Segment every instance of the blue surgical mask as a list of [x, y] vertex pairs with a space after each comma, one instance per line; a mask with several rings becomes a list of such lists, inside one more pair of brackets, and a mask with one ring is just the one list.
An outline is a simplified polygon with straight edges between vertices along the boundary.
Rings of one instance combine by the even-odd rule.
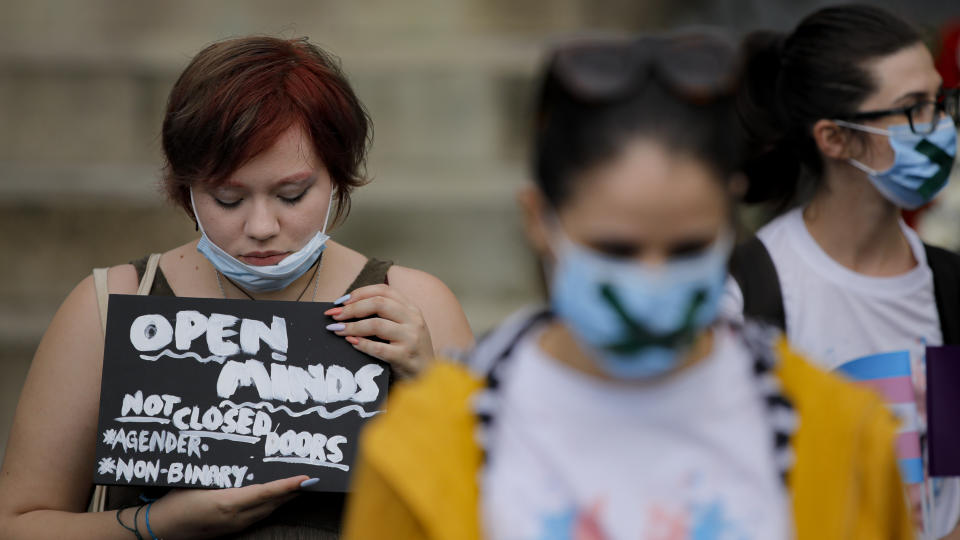
[[254, 292], [263, 292], [280, 290], [288, 286], [309, 270], [316, 263], [324, 249], [329, 236], [325, 233], [333, 199], [333, 190], [331, 193], [323, 228], [312, 237], [304, 247], [286, 257], [276, 265], [264, 266], [256, 266], [243, 263], [226, 252], [209, 239], [196, 212], [192, 189], [190, 195], [195, 217], [202, 236], [197, 247], [198, 251], [208, 259], [215, 269], [244, 289]]
[[849, 159], [850, 164], [866, 173], [877, 190], [898, 207], [908, 209], [915, 209], [929, 202], [947, 184], [957, 151], [957, 129], [951, 118], [943, 117], [931, 134], [919, 135], [912, 132], [908, 124], [896, 125], [883, 129], [837, 120], [838, 125], [866, 132], [888, 136], [895, 155], [893, 166], [884, 171], [877, 171], [857, 160]]
[[675, 369], [700, 332], [716, 320], [727, 274], [727, 261], [732, 244], [732, 236], [725, 233], [703, 253], [675, 259], [654, 267], [642, 263], [611, 258], [574, 243], [560, 232], [554, 246], [557, 259], [551, 276], [551, 301], [554, 312], [571, 328], [576, 338], [592, 352], [600, 368], [612, 377], [627, 379], [640, 379], [658, 376]]

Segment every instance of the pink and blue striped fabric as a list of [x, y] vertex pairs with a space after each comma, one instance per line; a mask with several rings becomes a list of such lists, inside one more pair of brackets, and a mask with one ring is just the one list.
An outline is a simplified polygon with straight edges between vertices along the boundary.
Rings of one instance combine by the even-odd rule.
[[841, 365], [835, 370], [858, 384], [869, 388], [881, 395], [887, 404], [901, 422], [896, 443], [897, 454], [904, 483], [910, 484], [922, 483], [924, 479], [919, 434], [918, 411], [911, 376], [910, 352], [906, 350], [870, 355], [855, 359]]

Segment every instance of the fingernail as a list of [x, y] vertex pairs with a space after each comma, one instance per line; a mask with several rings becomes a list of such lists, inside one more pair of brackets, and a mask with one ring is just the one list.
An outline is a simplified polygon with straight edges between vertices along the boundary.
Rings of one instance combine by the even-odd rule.
[[300, 483], [300, 488], [306, 488], [314, 485], [318, 483], [319, 483], [319, 478], [311, 478]]
[[350, 299], [351, 295], [350, 294], [346, 294], [337, 299], [333, 302], [335, 305], [339, 305], [345, 302]]
[[336, 332], [337, 331], [341, 331], [345, 329], [345, 324], [343, 323], [333, 323], [326, 326], [327, 330]]
[[339, 307], [335, 308], [332, 308], [326, 311], [324, 315], [333, 316], [337, 316], [341, 314], [345, 308]]
[[359, 343], [359, 339], [353, 336], [348, 336], [347, 335], [346, 340], [353, 345], [357, 345]]

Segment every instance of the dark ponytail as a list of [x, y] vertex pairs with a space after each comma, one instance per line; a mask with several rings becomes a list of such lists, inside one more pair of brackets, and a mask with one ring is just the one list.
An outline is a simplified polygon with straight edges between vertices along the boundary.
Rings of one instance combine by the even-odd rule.
[[737, 100], [738, 110], [747, 141], [747, 154], [743, 169], [749, 180], [746, 202], [773, 202], [784, 208], [798, 201], [817, 187], [823, 174], [823, 161], [811, 133], [812, 126], [820, 119], [842, 117], [856, 112], [861, 103], [876, 89], [876, 82], [865, 65], [870, 60], [892, 54], [921, 41], [919, 33], [907, 23], [883, 9], [865, 5], [843, 5], [820, 10], [808, 16], [788, 35], [764, 31], [751, 33], [744, 39], [745, 75]]

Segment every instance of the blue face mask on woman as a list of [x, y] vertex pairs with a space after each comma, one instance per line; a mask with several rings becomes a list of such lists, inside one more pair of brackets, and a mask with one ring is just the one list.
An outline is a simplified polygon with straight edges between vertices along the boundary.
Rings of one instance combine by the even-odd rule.
[[643, 379], [663, 374], [676, 368], [700, 332], [716, 320], [727, 274], [727, 261], [732, 244], [731, 236], [725, 233], [705, 251], [696, 255], [674, 259], [654, 268], [642, 263], [611, 258], [576, 244], [560, 232], [555, 251], [557, 258], [551, 281], [551, 301], [554, 312], [569, 325], [577, 339], [591, 351], [600, 368], [610, 376], [625, 379]]
[[914, 134], [908, 124], [896, 125], [883, 129], [837, 120], [838, 125], [870, 133], [888, 136], [895, 155], [893, 166], [884, 171], [877, 171], [857, 160], [849, 159], [850, 164], [865, 172], [877, 190], [898, 207], [909, 209], [915, 209], [929, 202], [947, 184], [957, 151], [957, 129], [951, 118], [943, 117], [929, 135]]
[[305, 273], [316, 263], [325, 248], [325, 244], [329, 237], [325, 232], [332, 206], [333, 190], [331, 193], [324, 224], [322, 230], [316, 233], [304, 247], [286, 257], [276, 265], [264, 266], [256, 266], [243, 263], [227, 253], [209, 239], [196, 212], [192, 189], [190, 195], [195, 217], [202, 236], [197, 247], [198, 251], [208, 259], [215, 269], [244, 289], [255, 292], [278, 291], [288, 286]]

